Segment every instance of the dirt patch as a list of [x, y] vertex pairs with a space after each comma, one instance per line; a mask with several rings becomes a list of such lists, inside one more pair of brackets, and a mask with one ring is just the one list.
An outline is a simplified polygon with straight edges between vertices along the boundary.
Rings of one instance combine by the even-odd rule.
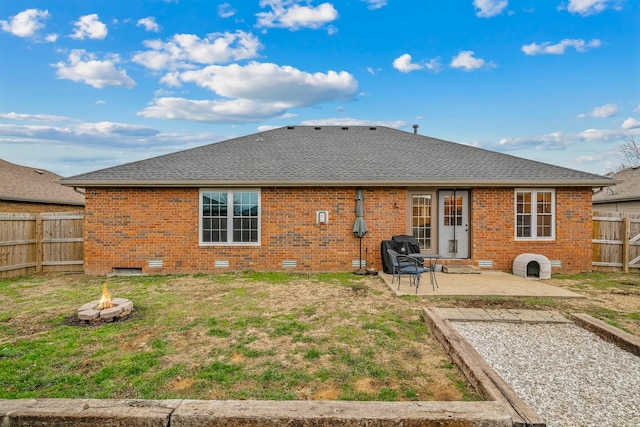
[[374, 394], [376, 393], [380, 386], [378, 382], [372, 378], [363, 378], [356, 381], [354, 385], [354, 389], [359, 392]]
[[312, 395], [312, 400], [335, 400], [339, 398], [340, 392], [340, 388], [335, 385], [325, 385], [325, 387], [318, 390]]
[[171, 390], [180, 392], [192, 389], [196, 382], [194, 379], [177, 377], [172, 380], [168, 385]]

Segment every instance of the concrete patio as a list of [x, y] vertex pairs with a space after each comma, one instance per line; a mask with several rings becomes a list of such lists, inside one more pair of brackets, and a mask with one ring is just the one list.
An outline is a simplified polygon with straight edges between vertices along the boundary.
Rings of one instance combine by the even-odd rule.
[[428, 272], [422, 275], [420, 285], [416, 295], [416, 288], [410, 285], [409, 276], [403, 276], [399, 290], [397, 280], [392, 285], [392, 275], [380, 272], [379, 275], [396, 295], [410, 295], [443, 297], [456, 296], [500, 296], [527, 297], [586, 298], [574, 292], [547, 284], [541, 280], [523, 278], [509, 273], [497, 271], [483, 271], [479, 274], [455, 274], [440, 272], [435, 273], [439, 287], [433, 290]]

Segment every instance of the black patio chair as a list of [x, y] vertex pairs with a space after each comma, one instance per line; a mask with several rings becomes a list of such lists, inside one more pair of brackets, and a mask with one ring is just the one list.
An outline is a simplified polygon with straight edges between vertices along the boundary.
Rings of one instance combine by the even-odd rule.
[[423, 267], [420, 260], [411, 256], [400, 254], [390, 248], [387, 251], [391, 258], [393, 267], [392, 272], [392, 284], [394, 283], [396, 276], [398, 279], [398, 290], [400, 289], [401, 275], [409, 275], [410, 285], [411, 286], [415, 285], [417, 295], [421, 274], [429, 271], [427, 268]]

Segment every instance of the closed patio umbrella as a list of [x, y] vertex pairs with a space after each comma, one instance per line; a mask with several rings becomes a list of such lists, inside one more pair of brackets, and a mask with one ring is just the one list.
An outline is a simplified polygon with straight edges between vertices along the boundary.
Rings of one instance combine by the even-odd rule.
[[359, 269], [354, 272], [356, 274], [363, 275], [367, 273], [362, 267], [362, 239], [368, 231], [366, 223], [364, 219], [364, 198], [362, 190], [358, 189], [356, 193], [356, 218], [353, 230], [354, 235], [360, 239]]

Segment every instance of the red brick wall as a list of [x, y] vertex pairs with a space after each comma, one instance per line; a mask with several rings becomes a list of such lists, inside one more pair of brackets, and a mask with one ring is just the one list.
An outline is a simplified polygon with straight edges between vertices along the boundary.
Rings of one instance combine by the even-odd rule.
[[517, 255], [524, 253], [534, 253], [544, 255], [550, 260], [561, 260], [562, 268], [553, 268], [553, 272], [574, 272], [591, 271], [591, 237], [592, 229], [591, 206], [591, 190], [587, 188], [559, 188], [555, 189], [556, 201], [556, 220], [555, 241], [516, 241], [514, 226], [514, 189], [479, 188], [472, 191], [472, 257], [475, 265], [480, 260], [492, 260], [495, 269], [511, 271], [513, 261]]
[[[190, 188], [162, 189], [113, 189], [95, 188], [86, 190], [85, 257], [85, 272], [89, 274], [107, 274], [114, 268], [141, 268], [148, 273], [165, 273], [225, 271], [219, 268], [214, 269], [214, 260], [229, 260], [229, 270], [282, 270], [282, 260], [297, 260], [297, 271], [352, 271], [352, 261], [359, 257], [359, 241], [352, 233], [355, 216], [355, 188], [261, 188], [261, 246], [198, 246], [199, 190]], [[406, 190], [377, 188], [364, 190], [365, 204], [365, 216], [369, 232], [363, 239], [363, 259], [368, 248], [368, 264], [380, 269], [380, 242], [394, 235], [405, 233], [406, 211]], [[316, 224], [316, 210], [329, 210], [329, 224]], [[163, 261], [163, 268], [147, 268], [149, 259]]]
[[[352, 261], [359, 258], [359, 241], [352, 233], [355, 216], [355, 188], [261, 188], [261, 246], [198, 246], [199, 190], [195, 188], [106, 189], [102, 188], [87, 189], [85, 216], [85, 272], [89, 274], [108, 274], [115, 268], [140, 268], [147, 273], [184, 273], [226, 271], [213, 265], [215, 260], [229, 260], [229, 270], [282, 270], [282, 260], [297, 260], [297, 271], [352, 271]], [[589, 189], [556, 189], [556, 240], [551, 242], [516, 242], [514, 236], [513, 189], [473, 189], [472, 194], [472, 263], [486, 259], [493, 260], [495, 269], [510, 271], [513, 259], [520, 253], [531, 252], [543, 254], [549, 258], [562, 260], [563, 271], [586, 271], [591, 269], [591, 194]], [[367, 248], [369, 265], [381, 271], [379, 243], [394, 235], [406, 233], [406, 190], [399, 188], [364, 188], [365, 217], [369, 232], [363, 239], [363, 259]], [[315, 224], [316, 210], [329, 210], [329, 224]], [[163, 268], [148, 268], [148, 260], [162, 260]]]

